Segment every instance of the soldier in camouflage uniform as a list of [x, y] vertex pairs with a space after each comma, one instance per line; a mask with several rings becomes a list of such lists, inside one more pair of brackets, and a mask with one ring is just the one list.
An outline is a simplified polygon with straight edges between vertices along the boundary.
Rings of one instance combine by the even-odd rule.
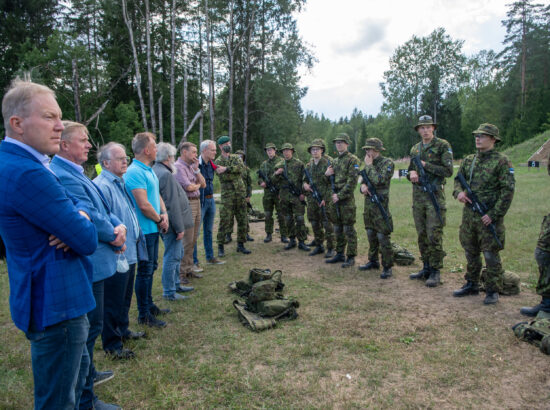
[[239, 156], [231, 153], [231, 143], [229, 137], [222, 135], [217, 142], [221, 151], [221, 155], [215, 160], [216, 172], [220, 180], [221, 190], [221, 201], [222, 207], [220, 211], [220, 220], [217, 237], [218, 247], [218, 257], [224, 257], [224, 246], [226, 234], [230, 232], [235, 217], [237, 221], [237, 242], [238, 240], [237, 252], [241, 252], [248, 255], [251, 251], [245, 248], [247, 222], [246, 205], [246, 188], [242, 177], [245, 172], [245, 168], [244, 164]]
[[459, 233], [460, 242], [465, 251], [467, 262], [467, 270], [465, 275], [466, 283], [461, 289], [454, 292], [454, 296], [459, 297], [479, 294], [479, 284], [482, 265], [480, 253], [483, 252], [486, 264], [486, 277], [485, 281], [486, 295], [483, 304], [492, 304], [497, 303], [502, 284], [503, 270], [499, 254], [500, 247], [487, 226], [493, 223], [500, 242], [504, 244], [505, 234], [504, 217], [510, 206], [513, 198], [515, 185], [513, 168], [507, 157], [494, 149], [495, 144], [500, 140], [498, 128], [491, 124], [483, 123], [472, 133], [475, 137], [477, 153], [467, 156], [461, 164], [459, 171], [465, 178], [472, 191], [477, 196], [478, 200], [488, 207], [488, 212], [481, 217], [468, 206], [472, 202], [457, 178], [455, 181], [453, 195], [456, 199], [466, 205], [463, 209], [462, 220]]
[[[265, 214], [265, 228], [266, 236], [263, 242], [267, 243], [272, 241], [273, 227], [274, 227], [273, 212], [274, 208], [277, 212], [277, 218], [279, 226], [279, 230], [281, 237], [281, 242], [288, 243], [284, 217], [281, 210], [278, 193], [272, 193], [269, 189], [265, 180], [259, 176], [258, 179], [258, 184], [264, 188], [263, 202], [263, 206]], [[260, 166], [260, 169], [275, 187], [278, 191], [280, 187], [277, 180], [276, 182], [273, 177], [275, 170], [279, 168], [279, 164], [282, 160], [276, 155], [277, 151], [276, 146], [272, 143], [267, 143], [265, 147], [265, 151], [268, 157]]]
[[[305, 197], [302, 188], [304, 173], [304, 165], [300, 160], [293, 157], [295, 150], [291, 144], [285, 142], [281, 149], [284, 159], [279, 165], [279, 167], [274, 174], [281, 185], [280, 194], [280, 203], [285, 219], [286, 231], [291, 239], [284, 249], [288, 250], [296, 247], [296, 238], [298, 238], [298, 249], [306, 251], [311, 251], [304, 242], [307, 238], [307, 230], [304, 217], [305, 209]], [[297, 192], [298, 196], [291, 192], [291, 183]]]
[[[434, 287], [440, 284], [440, 270], [443, 266], [443, 259], [445, 255], [442, 245], [446, 209], [445, 202], [444, 186], [446, 182], [445, 178], [452, 176], [453, 170], [453, 156], [450, 144], [445, 140], [434, 136], [434, 132], [437, 126], [429, 115], [422, 115], [415, 129], [423, 139], [410, 150], [411, 161], [409, 165], [407, 178], [413, 183], [413, 215], [418, 237], [418, 243], [423, 265], [423, 269], [416, 273], [409, 275], [410, 279], [426, 279], [426, 286]], [[437, 216], [436, 209], [433, 204], [428, 193], [423, 191], [419, 182], [419, 171], [411, 159], [419, 155], [428, 180], [437, 187], [435, 197], [440, 208], [442, 223]]]
[[[360, 160], [354, 155], [347, 151], [351, 141], [347, 134], [341, 133], [336, 136], [333, 140], [339, 155], [332, 163], [324, 174], [329, 177], [334, 177], [334, 191], [331, 198], [334, 205], [330, 207], [329, 217], [333, 225], [333, 229], [336, 240], [336, 250], [337, 254], [331, 259], [324, 261], [328, 263], [344, 262], [341, 266], [345, 268], [355, 265], [355, 257], [357, 254], [357, 234], [354, 226], [356, 219], [356, 208], [354, 196], [354, 190], [357, 184], [358, 175]], [[347, 246], [346, 258], [343, 253], [346, 251], [346, 242]]]
[[[519, 312], [524, 315], [534, 317], [541, 311], [550, 313], [550, 213], [544, 217], [535, 252], [535, 258], [537, 262], [539, 271], [539, 278], [536, 289], [537, 293], [543, 298], [540, 303], [532, 307], [522, 307]], [[547, 170], [550, 176], [550, 158], [548, 159]]]
[[312, 226], [314, 237], [312, 244], [307, 244], [315, 247], [309, 255], [312, 256], [325, 252], [323, 245], [326, 235], [327, 251], [324, 258], [330, 258], [334, 256], [334, 237], [333, 228], [328, 218], [327, 204], [331, 204], [331, 189], [330, 180], [325, 174], [329, 164], [333, 160], [329, 156], [325, 155], [325, 142], [321, 139], [316, 139], [309, 145], [308, 152], [313, 156], [305, 166], [309, 173], [322, 199], [320, 206], [313, 197], [309, 179], [305, 176], [303, 187], [305, 191], [311, 193], [307, 195], [307, 217]]
[[[247, 215], [250, 208], [251, 210], [250, 200], [252, 193], [252, 183], [251, 172], [250, 168], [246, 164], [246, 158], [245, 154], [243, 150], [238, 150], [234, 153], [242, 158], [241, 159], [245, 165], [245, 172], [243, 175], [243, 181], [245, 182], [246, 190], [246, 195], [245, 199], [247, 204]], [[247, 216], [247, 233], [246, 237], [247, 241], [254, 241], [254, 239], [249, 235], [250, 231], [250, 227], [248, 215]], [[231, 229], [230, 236], [233, 231], [233, 226]]]
[[360, 270], [364, 270], [379, 269], [378, 253], [381, 252], [383, 271], [380, 276], [383, 280], [392, 276], [393, 256], [393, 252], [391, 242], [391, 232], [393, 229], [393, 223], [389, 207], [389, 196], [390, 184], [394, 171], [394, 164], [392, 160], [381, 155], [381, 151], [385, 150], [381, 140], [377, 138], [368, 138], [363, 148], [365, 151], [365, 171], [369, 179], [376, 189], [376, 193], [380, 196], [382, 205], [388, 216], [388, 222], [387, 224], [377, 205], [371, 201], [368, 186], [363, 182], [360, 189], [361, 193], [365, 195], [364, 210], [363, 217], [369, 243], [369, 262], [359, 267]]

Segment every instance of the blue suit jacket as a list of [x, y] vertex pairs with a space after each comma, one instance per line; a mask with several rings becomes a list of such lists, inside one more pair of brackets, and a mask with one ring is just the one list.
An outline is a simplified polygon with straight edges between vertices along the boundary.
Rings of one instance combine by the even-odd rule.
[[[93, 223], [78, 213], [78, 209], [89, 211], [75, 199], [71, 197], [53, 173], [49, 171], [31, 154], [15, 144], [5, 142], [0, 145], [0, 233], [6, 245], [8, 270], [10, 286], [10, 306], [12, 318], [16, 326], [24, 331], [28, 330], [32, 320], [33, 328], [39, 331], [51, 325], [86, 314], [96, 306], [91, 287], [92, 267], [86, 255], [92, 254], [97, 246], [97, 233]], [[71, 247], [69, 253], [50, 247], [48, 238], [51, 233]]]
[[90, 259], [93, 265], [93, 282], [98, 282], [114, 275], [116, 271], [117, 256], [114, 252], [117, 248], [113, 247], [110, 243], [115, 239], [114, 228], [122, 223], [118, 217], [111, 213], [110, 207], [104, 199], [99, 189], [92, 181], [69, 164], [55, 156], [50, 165], [51, 170], [55, 173], [62, 183], [72, 196], [85, 203], [90, 211], [90, 216], [97, 230], [98, 244], [97, 250], [91, 255]]

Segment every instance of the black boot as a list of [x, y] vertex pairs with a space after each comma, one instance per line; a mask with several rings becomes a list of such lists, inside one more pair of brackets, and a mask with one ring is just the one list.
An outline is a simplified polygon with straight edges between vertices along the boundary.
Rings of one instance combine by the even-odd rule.
[[308, 252], [311, 250], [310, 247], [307, 246], [303, 241], [299, 241], [298, 244], [298, 249], [305, 251], [309, 251]]
[[220, 257], [220, 258], [225, 256], [224, 249], [224, 245], [220, 244], [218, 246], [218, 257]]
[[243, 243], [242, 242], [238, 242], [238, 245], [236, 251], [245, 254], [250, 254], [251, 252], [251, 251], [245, 248]]
[[227, 233], [225, 236], [225, 244], [227, 244], [233, 241], [232, 240], [231, 234]]
[[334, 264], [334, 263], [343, 262], [345, 261], [345, 256], [341, 253], [336, 253], [336, 255], [335, 255], [330, 259], [325, 260], [325, 263]]
[[328, 248], [327, 251], [324, 256], [326, 258], [330, 258], [334, 257], [335, 254], [334, 249], [330, 248]]
[[432, 269], [431, 268], [429, 277], [426, 281], [425, 285], [428, 287], [435, 287], [439, 285], [440, 283], [440, 271], [436, 269]]
[[491, 291], [487, 290], [486, 292], [486, 296], [483, 302], [483, 304], [488, 305], [497, 303], [499, 299], [499, 293], [495, 291]]
[[428, 278], [430, 274], [431, 269], [428, 263], [424, 262], [423, 267], [419, 272], [413, 273], [409, 275], [409, 278], [413, 280], [415, 279], [419, 279], [423, 280]]
[[544, 298], [544, 296], [539, 304], [532, 307], [523, 307], [520, 309], [520, 313], [526, 316], [534, 317], [537, 316], [537, 315], [539, 311], [550, 312], [550, 298]]
[[391, 277], [392, 275], [392, 271], [391, 267], [389, 268], [385, 268], [384, 266], [383, 271], [380, 276], [381, 279], [387, 279]]
[[281, 236], [281, 242], [284, 243], [289, 243], [289, 239], [285, 236]]
[[353, 256], [351, 257], [347, 257], [346, 261], [341, 265], [342, 268], [346, 268], [354, 266], [355, 262], [355, 260]]
[[372, 260], [363, 265], [361, 265], [359, 266], [359, 270], [368, 270], [377, 269], [377, 271], [380, 267], [380, 265], [378, 261], [374, 260]]
[[287, 245], [284, 248], [284, 250], [289, 250], [295, 247], [296, 247], [296, 242], [295, 238], [290, 238]]
[[312, 247], [310, 246], [316, 246], [317, 244], [316, 240], [314, 238], [311, 242], [306, 244], [306, 246]]
[[246, 236], [246, 240], [249, 241], [254, 241], [254, 240], [248, 233]]
[[272, 241], [272, 234], [268, 233], [270, 234], [266, 234], [266, 236], [263, 241], [265, 242], [263, 243], [268, 243]]
[[457, 297], [461, 297], [471, 295], [478, 295], [479, 293], [479, 288], [478, 284], [468, 280], [460, 289], [453, 292], [453, 296]]
[[324, 247], [321, 245], [317, 245], [309, 254], [309, 256], [314, 256], [318, 254], [320, 254], [324, 252]]

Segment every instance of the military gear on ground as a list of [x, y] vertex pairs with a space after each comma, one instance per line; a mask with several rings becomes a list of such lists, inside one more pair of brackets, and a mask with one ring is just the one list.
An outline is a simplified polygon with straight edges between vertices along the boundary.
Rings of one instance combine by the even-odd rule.
[[462, 297], [472, 295], [478, 295], [479, 293], [479, 288], [478, 284], [471, 281], [467, 281], [466, 284], [461, 287], [462, 288], [453, 292], [453, 296], [458, 297]]
[[480, 134], [485, 134], [494, 137], [497, 142], [501, 141], [501, 139], [499, 136], [499, 129], [494, 125], [487, 123], [482, 123], [477, 129], [472, 132], [473, 135]]
[[311, 148], [316, 147], [321, 148], [324, 155], [324, 153], [326, 149], [325, 142], [321, 139], [314, 139], [311, 143], [308, 148], [308, 152], [311, 153]]
[[230, 138], [227, 136], [220, 136], [217, 141], [217, 144], [220, 145], [224, 144], [230, 141]]
[[338, 141], [343, 141], [347, 143], [349, 145], [351, 144], [351, 140], [348, 134], [344, 133], [339, 133], [336, 137], [332, 138], [334, 143]]
[[365, 141], [365, 145], [362, 148], [363, 150], [372, 149], [379, 152], [384, 151], [385, 149], [381, 140], [377, 138], [369, 138]]
[[[502, 276], [502, 285], [499, 291], [500, 294], [506, 296], [516, 295], [520, 293], [520, 278], [515, 272], [505, 271]], [[483, 268], [481, 272], [480, 283], [479, 288], [484, 291], [492, 288], [487, 284], [488, 280], [488, 272], [487, 268]]]
[[248, 216], [249, 222], [260, 222], [265, 221], [265, 212], [260, 211], [251, 206], [248, 206]]
[[411, 265], [415, 260], [414, 255], [405, 248], [393, 242], [392, 245], [393, 259], [396, 265], [404, 266]]
[[530, 343], [540, 348], [542, 352], [548, 355], [550, 354], [550, 318], [538, 318], [530, 323], [524, 322], [520, 322], [512, 327], [514, 333], [519, 339]]
[[435, 129], [436, 127], [437, 129], [437, 124], [434, 122], [432, 117], [428, 115], [424, 115], [420, 116], [417, 124], [415, 127], [416, 132], [420, 126], [427, 125], [433, 125]]
[[425, 283], [427, 287], [435, 287], [439, 285], [440, 283], [440, 271], [435, 269], [432, 269], [428, 278]]
[[374, 270], [374, 269], [378, 270], [380, 267], [380, 266], [379, 262], [375, 260], [372, 260], [363, 265], [360, 265], [358, 269], [363, 271], [368, 270]]

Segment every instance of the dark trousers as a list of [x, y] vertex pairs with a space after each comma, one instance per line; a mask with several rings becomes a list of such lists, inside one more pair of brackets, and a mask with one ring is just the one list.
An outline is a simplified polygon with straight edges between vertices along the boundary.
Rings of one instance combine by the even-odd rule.
[[131, 305], [132, 298], [134, 291], [134, 287], [135, 271], [137, 264], [131, 264], [128, 272], [127, 284], [124, 293], [124, 301], [123, 310], [119, 324], [119, 332], [122, 337], [124, 337], [130, 333], [129, 326], [129, 312]]
[[138, 316], [140, 319], [144, 319], [148, 316], [153, 305], [152, 295], [153, 275], [157, 267], [159, 239], [159, 232], [156, 233], [146, 234], [145, 238], [148, 256], [148, 261], [139, 261], [138, 264], [136, 279], [135, 284], [135, 289], [138, 308]]

